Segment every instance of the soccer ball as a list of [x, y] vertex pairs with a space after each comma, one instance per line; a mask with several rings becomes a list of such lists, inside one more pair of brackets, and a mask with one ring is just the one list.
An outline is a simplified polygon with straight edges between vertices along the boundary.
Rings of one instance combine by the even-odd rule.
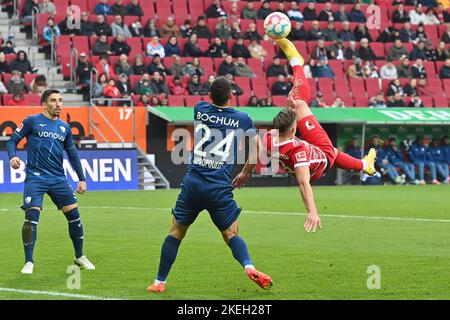
[[291, 30], [291, 23], [289, 18], [284, 14], [280, 12], [273, 12], [266, 17], [264, 21], [264, 29], [266, 34], [271, 38], [276, 40], [277, 39], [285, 38], [289, 34]]

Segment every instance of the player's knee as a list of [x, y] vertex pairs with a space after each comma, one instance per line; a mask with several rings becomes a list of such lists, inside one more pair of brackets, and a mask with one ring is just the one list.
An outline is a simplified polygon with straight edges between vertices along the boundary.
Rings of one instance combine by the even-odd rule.
[[182, 225], [175, 221], [174, 221], [171, 228], [169, 232], [170, 235], [179, 240], [183, 240], [186, 234], [187, 230], [189, 226]]
[[76, 203], [62, 207], [62, 209], [61, 209], [63, 213], [67, 213], [72, 210], [76, 208], [78, 208], [78, 203]]
[[26, 209], [25, 214], [25, 221], [28, 222], [35, 222], [37, 225], [37, 223], [39, 220], [40, 213], [40, 209], [35, 207], [30, 208]]
[[238, 236], [238, 230], [237, 226], [233, 226], [229, 228], [223, 231], [222, 230], [222, 235], [225, 242], [228, 244], [228, 243], [232, 237]]

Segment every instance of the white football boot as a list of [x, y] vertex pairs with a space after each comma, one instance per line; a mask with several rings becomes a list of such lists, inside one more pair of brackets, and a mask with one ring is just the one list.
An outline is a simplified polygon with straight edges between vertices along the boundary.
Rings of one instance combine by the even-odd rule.
[[95, 270], [95, 266], [87, 259], [87, 257], [83, 255], [77, 259], [76, 257], [73, 262], [81, 268], [88, 270]]
[[29, 261], [25, 263], [21, 271], [22, 274], [33, 274], [34, 264], [34, 263]]

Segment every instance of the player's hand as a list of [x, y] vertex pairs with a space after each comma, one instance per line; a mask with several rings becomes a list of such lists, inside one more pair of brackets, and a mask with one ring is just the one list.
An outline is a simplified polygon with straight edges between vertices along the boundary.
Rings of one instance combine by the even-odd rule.
[[87, 188], [86, 181], [79, 181], [77, 187], [77, 193], [82, 194], [87, 190]]
[[234, 188], [241, 188], [247, 181], [250, 177], [250, 173], [242, 172], [240, 172], [234, 179], [232, 182], [233, 189]]
[[321, 228], [321, 222], [320, 218], [317, 213], [311, 213], [308, 213], [304, 226], [305, 231], [308, 232], [315, 232], [318, 226], [320, 230]]
[[19, 169], [20, 165], [20, 161], [19, 157], [13, 157], [10, 161], [10, 166], [14, 169]]

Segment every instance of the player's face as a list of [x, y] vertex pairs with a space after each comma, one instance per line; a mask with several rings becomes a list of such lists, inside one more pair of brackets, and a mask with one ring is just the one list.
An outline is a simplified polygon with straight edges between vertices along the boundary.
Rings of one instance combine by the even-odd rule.
[[47, 100], [44, 104], [45, 111], [51, 116], [54, 117], [59, 117], [61, 113], [63, 104], [61, 94], [58, 94], [54, 93], [49, 96]]

